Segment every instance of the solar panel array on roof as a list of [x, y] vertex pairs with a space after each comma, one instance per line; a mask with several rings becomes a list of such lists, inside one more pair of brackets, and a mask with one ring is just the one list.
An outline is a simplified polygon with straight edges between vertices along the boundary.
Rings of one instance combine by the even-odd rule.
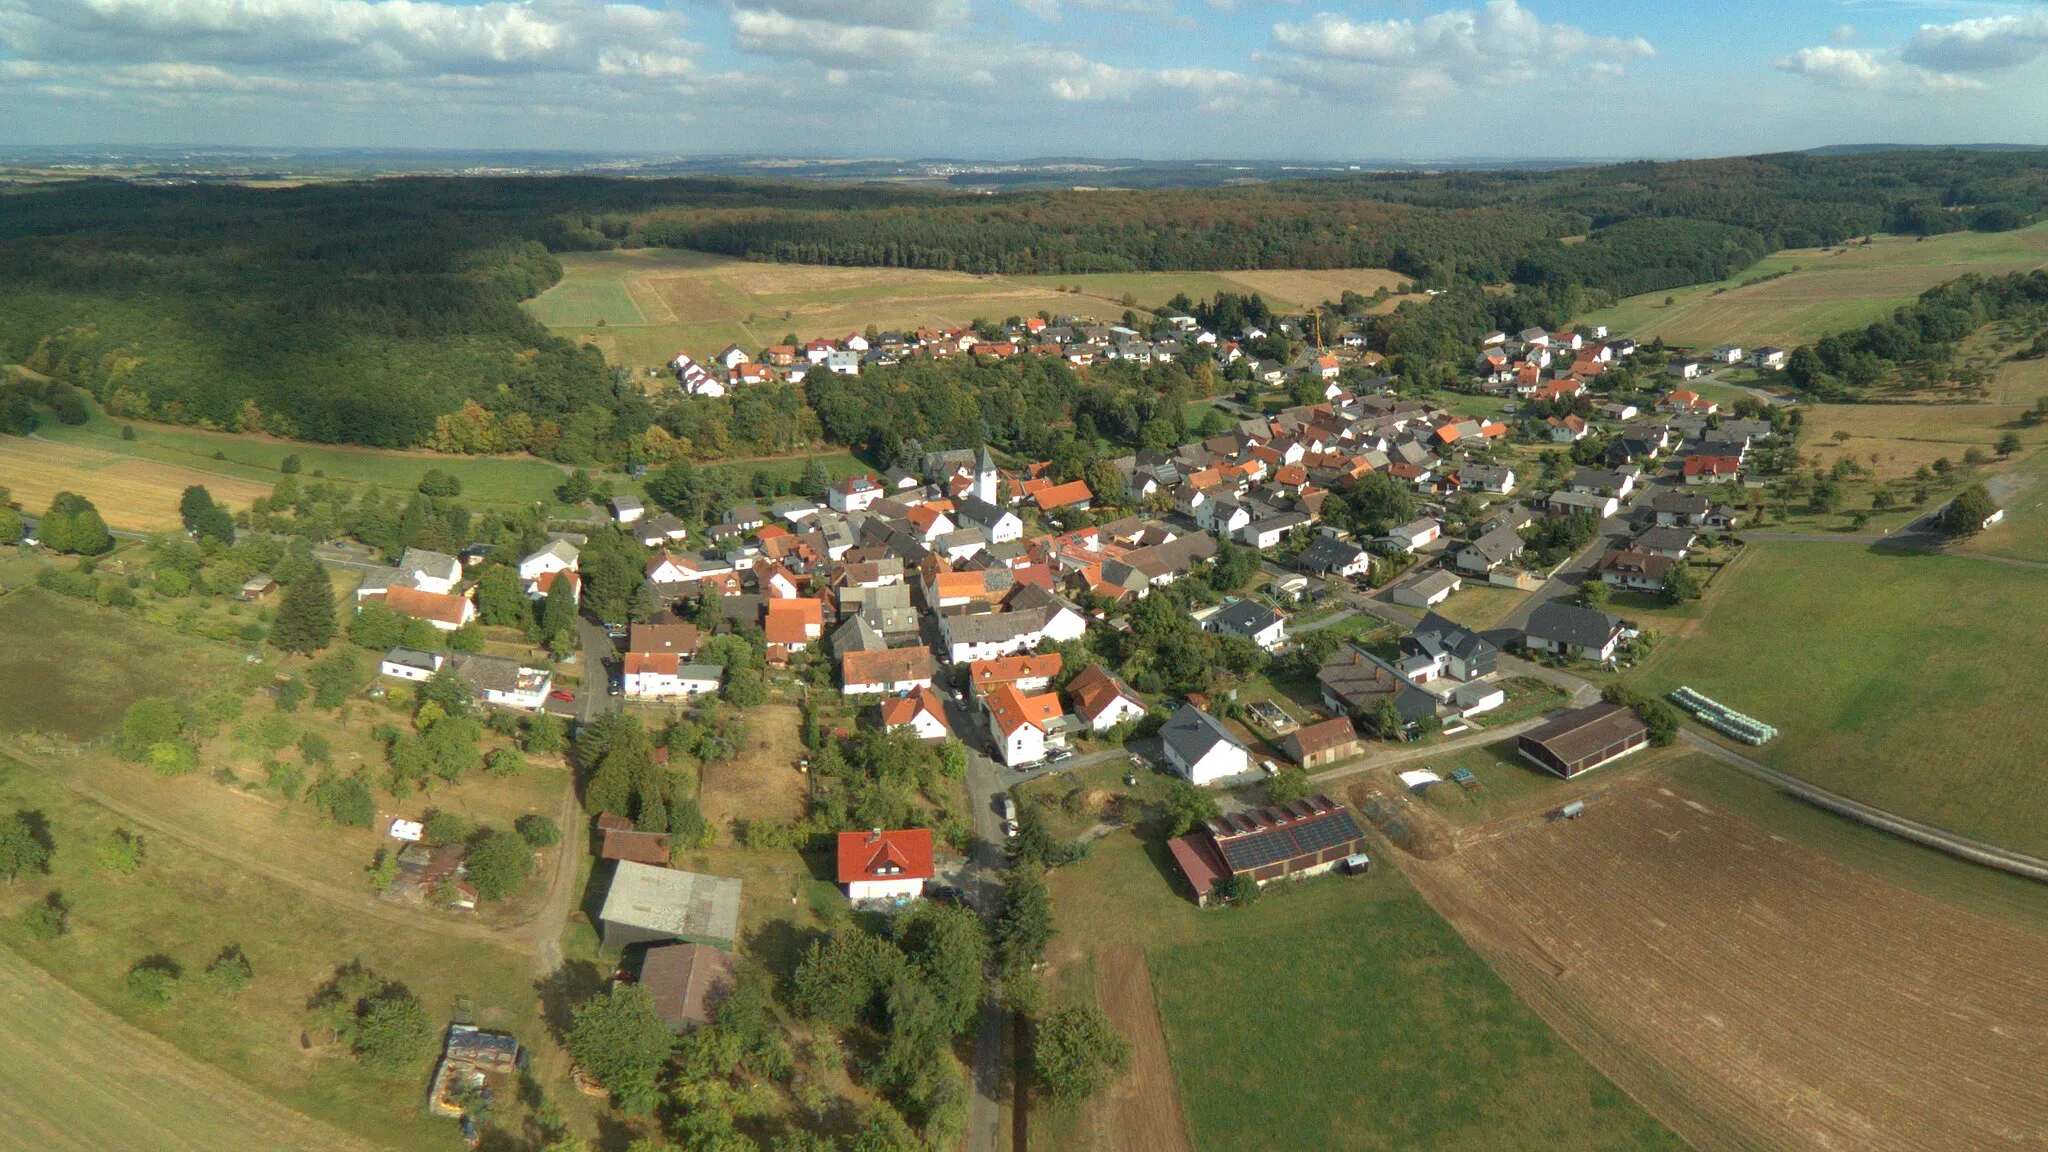
[[1363, 836], [1352, 815], [1325, 796], [1319, 795], [1283, 805], [1246, 813], [1232, 813], [1208, 822], [1208, 828], [1227, 864], [1235, 872], [1252, 870], [1285, 860], [1314, 855], [1331, 846], [1348, 843]]

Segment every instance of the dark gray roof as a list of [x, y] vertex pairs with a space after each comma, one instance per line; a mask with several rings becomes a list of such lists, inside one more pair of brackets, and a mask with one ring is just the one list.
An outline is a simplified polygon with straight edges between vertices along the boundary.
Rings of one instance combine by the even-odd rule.
[[[1467, 627], [1430, 612], [1417, 624], [1408, 640], [1413, 642], [1411, 646], [1431, 656], [1440, 651], [1447, 652], [1458, 659], [1470, 662], [1491, 655], [1497, 655], [1499, 650], [1494, 644]], [[1410, 643], [1404, 642], [1403, 647], [1411, 647]]]
[[1363, 554], [1363, 549], [1353, 543], [1326, 536], [1318, 536], [1301, 554], [1298, 561], [1299, 568], [1309, 571], [1330, 571], [1353, 564]]
[[1224, 728], [1220, 721], [1190, 704], [1184, 703], [1160, 730], [1162, 741], [1171, 747], [1185, 763], [1194, 764], [1219, 744], [1226, 743], [1242, 747], [1241, 743]]
[[1563, 603], [1553, 600], [1538, 606], [1532, 613], [1525, 630], [1529, 636], [1576, 647], [1597, 649], [1605, 646], [1621, 627], [1620, 619], [1608, 613]]
[[1222, 608], [1209, 618], [1208, 623], [1214, 631], [1225, 631], [1236, 634], [1251, 635], [1262, 631], [1282, 621], [1282, 617], [1270, 609], [1250, 599], [1240, 599]]
[[959, 616], [950, 619], [947, 626], [952, 643], [980, 643], [1006, 641], [1026, 634], [1043, 630], [1051, 614], [1050, 610], [1040, 607], [1006, 612]]
[[1637, 537], [1635, 542], [1638, 547], [1653, 551], [1663, 551], [1689, 548], [1697, 536], [1690, 528], [1671, 526], [1650, 528]]

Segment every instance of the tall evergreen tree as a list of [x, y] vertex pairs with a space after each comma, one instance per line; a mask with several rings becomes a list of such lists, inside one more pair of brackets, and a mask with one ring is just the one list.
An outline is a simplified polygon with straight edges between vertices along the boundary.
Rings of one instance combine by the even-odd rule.
[[[478, 612], [484, 624], [495, 626], [522, 627], [532, 620], [532, 606], [520, 586], [517, 572], [507, 564], [492, 564], [487, 567], [478, 582], [477, 593]], [[557, 587], [567, 582], [558, 580]]]
[[307, 653], [325, 649], [334, 637], [337, 625], [331, 580], [325, 568], [316, 564], [308, 573], [287, 588], [271, 631], [270, 643], [284, 651]]
[[540, 621], [540, 638], [544, 644], [566, 635], [572, 638], [577, 612], [577, 607], [572, 581], [558, 578], [551, 585], [542, 606]]

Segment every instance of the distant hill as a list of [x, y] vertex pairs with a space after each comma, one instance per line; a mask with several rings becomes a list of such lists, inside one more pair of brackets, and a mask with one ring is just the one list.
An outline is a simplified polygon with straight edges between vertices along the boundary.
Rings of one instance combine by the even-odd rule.
[[2023, 152], [2048, 151], [2048, 145], [2007, 143], [1936, 144], [1867, 143], [1830, 145], [1807, 149], [1806, 154], [1824, 156], [1892, 152], [1954, 151], [1965, 152]]

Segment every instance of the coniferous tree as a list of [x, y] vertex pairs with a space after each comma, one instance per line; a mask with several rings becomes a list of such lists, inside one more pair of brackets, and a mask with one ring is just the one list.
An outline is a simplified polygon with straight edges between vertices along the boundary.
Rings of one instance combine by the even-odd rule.
[[282, 600], [269, 638], [272, 645], [288, 652], [310, 653], [326, 648], [336, 634], [336, 615], [331, 581], [324, 567], [316, 565], [303, 577], [288, 587]]

